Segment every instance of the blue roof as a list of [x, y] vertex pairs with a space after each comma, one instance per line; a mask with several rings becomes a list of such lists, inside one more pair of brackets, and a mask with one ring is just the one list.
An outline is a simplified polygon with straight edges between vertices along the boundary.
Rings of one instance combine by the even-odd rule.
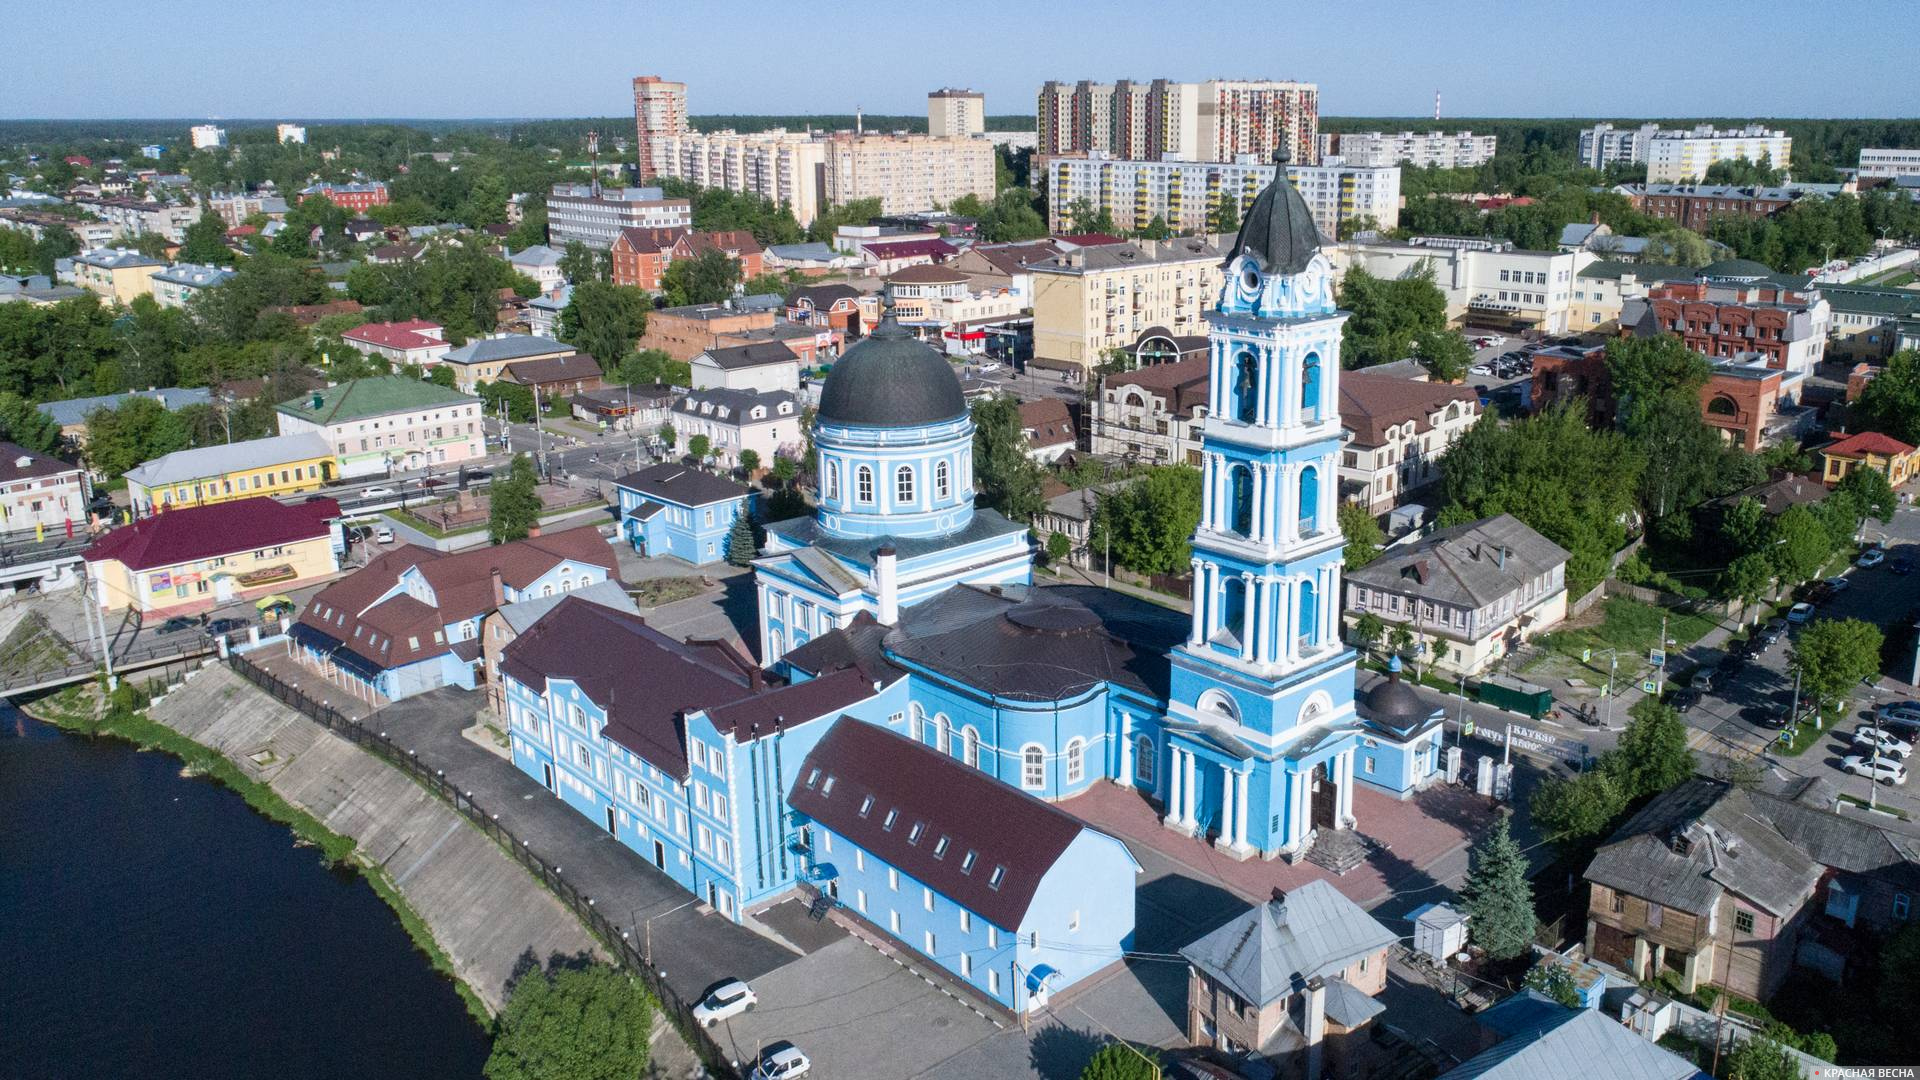
[[205, 388], [182, 388], [174, 387], [63, 400], [38, 404], [37, 408], [63, 426], [67, 426], [84, 423], [88, 414], [100, 408], [115, 408], [131, 397], [145, 397], [158, 401], [171, 412], [190, 405], [210, 403], [210, 391]]
[[1479, 1017], [1480, 1025], [1505, 1037], [1501, 1042], [1444, 1074], [1439, 1080], [1534, 1080], [1541, 1077], [1595, 1076], [1595, 1067], [1602, 1062], [1608, 1080], [1691, 1080], [1704, 1075], [1692, 1063], [1648, 1041], [1620, 1023], [1590, 1008], [1569, 1009], [1531, 989], [1494, 1005]]

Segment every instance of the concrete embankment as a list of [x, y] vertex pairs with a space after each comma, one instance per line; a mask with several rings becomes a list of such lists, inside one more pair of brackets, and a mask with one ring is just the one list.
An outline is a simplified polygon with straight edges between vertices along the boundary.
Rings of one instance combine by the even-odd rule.
[[604, 955], [578, 920], [489, 838], [408, 776], [276, 701], [217, 663], [202, 669], [149, 707], [151, 719], [215, 751], [335, 832], [356, 841], [358, 857], [381, 867], [423, 922], [459, 977], [493, 1013], [502, 1009], [509, 980], [525, 956], [546, 964], [553, 956]]

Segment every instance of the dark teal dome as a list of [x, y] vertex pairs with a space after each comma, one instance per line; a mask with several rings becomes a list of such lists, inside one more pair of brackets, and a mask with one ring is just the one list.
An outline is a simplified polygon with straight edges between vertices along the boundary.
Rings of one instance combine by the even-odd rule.
[[1257, 196], [1249, 209], [1227, 258], [1227, 264], [1243, 255], [1251, 259], [1264, 275], [1288, 275], [1302, 272], [1321, 247], [1322, 241], [1310, 209], [1287, 177], [1287, 156], [1283, 150], [1276, 155], [1273, 181]]
[[869, 336], [846, 350], [833, 366], [824, 383], [817, 418], [823, 423], [878, 427], [915, 427], [941, 423], [964, 417], [969, 410], [954, 369], [943, 356], [899, 325], [889, 308]]

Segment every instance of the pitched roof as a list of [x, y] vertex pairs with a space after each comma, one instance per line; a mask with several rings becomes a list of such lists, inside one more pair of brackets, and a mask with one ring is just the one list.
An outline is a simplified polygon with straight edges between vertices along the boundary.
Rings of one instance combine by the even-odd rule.
[[1363, 957], [1394, 943], [1396, 935], [1323, 880], [1315, 879], [1277, 899], [1251, 909], [1180, 950], [1189, 962], [1254, 1005], [1263, 1007], [1297, 991], [1296, 980], [1335, 976]]
[[1410, 593], [1432, 601], [1477, 609], [1515, 591], [1570, 557], [1568, 552], [1509, 514], [1501, 515], [1434, 532], [1415, 544], [1392, 548], [1370, 564], [1347, 573], [1348, 581], [1401, 593]]
[[430, 335], [426, 331], [442, 331], [441, 324], [418, 319], [396, 322], [370, 323], [344, 331], [342, 339], [362, 341], [379, 346], [404, 350], [449, 345], [443, 338]]
[[717, 368], [727, 371], [742, 370], [755, 367], [798, 362], [798, 356], [785, 343], [778, 341], [767, 341], [737, 346], [709, 348], [701, 354]]
[[467, 344], [446, 354], [443, 361], [462, 365], [501, 360], [528, 358], [547, 354], [575, 352], [574, 347], [545, 336], [507, 334], [500, 336], [470, 340]]
[[261, 495], [212, 505], [183, 507], [152, 515], [108, 532], [82, 554], [87, 561], [117, 560], [132, 570], [145, 570], [214, 558], [237, 552], [287, 544], [328, 536], [331, 520], [340, 516], [339, 504], [331, 498], [317, 498], [291, 505]]
[[206, 404], [211, 400], [210, 390], [203, 387], [188, 388], [171, 387], [165, 388], [51, 401], [38, 404], [37, 408], [63, 426], [84, 423], [89, 414], [101, 408], [115, 409], [131, 397], [142, 397], [157, 401], [170, 411], [176, 411], [189, 405]]
[[1076, 441], [1072, 419], [1066, 403], [1056, 398], [1047, 398], [1023, 403], [1018, 407], [1022, 429], [1032, 432], [1028, 439], [1030, 448], [1040, 449], [1063, 445], [1073, 445]]
[[551, 356], [510, 363], [504, 368], [503, 374], [508, 381], [526, 385], [542, 384], [567, 380], [598, 378], [602, 373], [599, 363], [588, 353], [570, 353], [562, 356]]
[[743, 255], [759, 254], [762, 250], [752, 233], [746, 230], [721, 230], [717, 231], [698, 231], [686, 233], [675, 242], [675, 247], [693, 254], [699, 254], [710, 250]]
[[[674, 411], [699, 416], [735, 426], [747, 423], [772, 423], [786, 417], [798, 416], [798, 401], [790, 391], [750, 391], [715, 387], [688, 393], [672, 404]], [[765, 416], [753, 420], [749, 414], [756, 405], [765, 407]], [[786, 414], [779, 413], [781, 404], [796, 406]], [[702, 412], [700, 407], [704, 404], [714, 406], [712, 411]], [[722, 409], [727, 415], [720, 415]]]
[[1455, 401], [1468, 408], [1477, 407], [1478, 393], [1468, 386], [1418, 381], [1353, 371], [1342, 373], [1339, 381], [1341, 418], [1344, 427], [1353, 431], [1360, 446], [1378, 446], [1387, 441], [1387, 430], [1414, 420], [1416, 433], [1431, 430], [1429, 417]]
[[1873, 454], [1891, 457], [1914, 453], [1915, 448], [1889, 436], [1878, 432], [1861, 432], [1844, 438], [1821, 449], [1822, 454], [1839, 455], [1860, 455]]
[[887, 276], [887, 281], [891, 284], [955, 284], [968, 282], [969, 278], [966, 274], [941, 264], [930, 263], [905, 267]]
[[835, 714], [873, 696], [881, 688], [857, 670], [842, 670], [818, 677], [776, 688], [707, 710], [708, 718], [721, 733], [736, 733], [738, 741], [745, 741], [761, 733]]
[[544, 244], [536, 244], [507, 255], [507, 261], [511, 264], [541, 267], [550, 266], [558, 266], [564, 253]]
[[882, 241], [862, 245], [863, 250], [874, 258], [883, 260], [892, 259], [924, 257], [939, 260], [956, 255], [958, 250], [946, 241], [937, 239], [901, 241]]
[[814, 637], [802, 645], [785, 653], [781, 662], [790, 668], [818, 676], [845, 670], [857, 671], [866, 679], [890, 684], [906, 673], [885, 657], [884, 638], [890, 628], [882, 624], [869, 612], [863, 609], [845, 626]]
[[216, 476], [240, 470], [279, 466], [292, 462], [330, 457], [333, 451], [324, 438], [317, 433], [307, 432], [175, 451], [139, 465], [124, 474], [130, 482], [151, 488]]
[[1588, 880], [1669, 907], [1701, 915], [1709, 914], [1725, 890], [1776, 915], [1789, 917], [1810, 896], [1821, 876], [1821, 867], [1769, 822], [1773, 804], [1758, 802], [1748, 793], [1716, 780], [1696, 776], [1658, 796], [1630, 818], [1596, 854], [1584, 874]]
[[0, 484], [82, 472], [80, 466], [30, 451], [12, 442], [0, 441]]
[[1081, 248], [1032, 265], [1031, 269], [1054, 273], [1082, 274], [1137, 266], [1209, 261], [1218, 262], [1223, 256], [1223, 251], [1209, 240], [1201, 238], [1176, 238], [1159, 242], [1152, 254], [1135, 242], [1121, 242]]
[[788, 305], [795, 305], [803, 298], [816, 310], [823, 311], [830, 309], [837, 300], [844, 299], [857, 301], [863, 294], [860, 290], [845, 284], [829, 284], [823, 285], [804, 286], [796, 288], [787, 295], [786, 301]]
[[1569, 1009], [1533, 990], [1526, 990], [1491, 1007], [1478, 1018], [1483, 1027], [1506, 1035], [1503, 1041], [1443, 1074], [1439, 1080], [1535, 1080], [1542, 1077], [1594, 1076], [1602, 1069], [1609, 1080], [1687, 1080], [1704, 1075], [1689, 1061], [1658, 1046], [1595, 1008]]
[[276, 408], [280, 412], [324, 425], [439, 407], [476, 404], [481, 400], [425, 380], [409, 378], [403, 375], [387, 375], [347, 381], [282, 403]]
[[1131, 386], [1166, 399], [1168, 408], [1178, 414], [1190, 414], [1193, 406], [1206, 404], [1210, 382], [1210, 362], [1206, 355], [1169, 363], [1149, 365], [1105, 379], [1106, 387], [1116, 390]]
[[149, 267], [166, 267], [166, 263], [162, 260], [144, 255], [136, 250], [124, 248], [100, 248], [73, 256], [76, 263], [110, 269]]
[[979, 256], [998, 272], [1009, 276], [1026, 272], [1025, 263], [1051, 257], [1059, 253], [1059, 246], [1048, 239], [1015, 243], [975, 245], [968, 252]]
[[516, 633], [522, 632], [569, 597], [577, 598], [619, 611], [638, 614], [638, 607], [621, 582], [615, 579], [609, 579], [551, 597], [537, 597], [499, 607], [498, 613], [507, 626]]
[[688, 230], [682, 227], [624, 227], [619, 230], [614, 242], [638, 254], [655, 254], [668, 249]]
[[806, 757], [786, 798], [791, 807], [1003, 931], [1018, 931], [1043, 877], [1086, 827], [1069, 815], [935, 749], [874, 724], [842, 716]]
[[667, 462], [625, 475], [616, 480], [617, 486], [635, 491], [642, 495], [682, 506], [695, 507], [740, 499], [749, 494], [750, 489], [731, 480], [674, 462]]

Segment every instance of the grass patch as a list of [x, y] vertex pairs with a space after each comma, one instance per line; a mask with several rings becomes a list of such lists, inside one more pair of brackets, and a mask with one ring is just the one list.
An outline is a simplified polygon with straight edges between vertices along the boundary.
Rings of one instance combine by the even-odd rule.
[[690, 598], [700, 594], [706, 587], [700, 577], [665, 577], [646, 580], [628, 590], [638, 606], [645, 608], [652, 608]]
[[1804, 715], [1788, 739], [1775, 738], [1771, 745], [1773, 752], [1787, 756], [1799, 756], [1813, 746], [1819, 743], [1838, 725], [1845, 720], [1845, 710], [1838, 710], [1830, 717], [1823, 712]]
[[210, 778], [238, 794], [253, 810], [288, 828], [299, 841], [317, 849], [330, 866], [355, 868], [394, 912], [406, 932], [435, 969], [451, 981], [477, 1024], [488, 1031], [493, 1020], [482, 1001], [454, 970], [453, 963], [383, 869], [356, 857], [356, 841], [333, 832], [310, 814], [286, 800], [266, 784], [253, 779], [223, 755], [147, 717], [143, 701], [123, 687], [121, 699], [105, 710], [97, 710], [99, 687], [71, 687], [23, 708], [31, 715], [71, 733], [119, 738], [143, 749], [164, 752], [180, 760], [188, 774]]
[[396, 522], [421, 532], [437, 540], [443, 540], [450, 537], [486, 531], [490, 525], [485, 521], [452, 530], [444, 530], [409, 512], [397, 510], [384, 511], [384, 515]]
[[[1543, 646], [1575, 661], [1604, 679], [1608, 671], [1606, 655], [1611, 648], [1623, 659], [1620, 667], [1622, 679], [1645, 663], [1650, 650], [1660, 644], [1662, 622], [1665, 618], [1671, 669], [1671, 655], [1695, 642], [1717, 626], [1719, 621], [1712, 616], [1662, 608], [1626, 597], [1609, 597], [1602, 602], [1603, 621], [1594, 626], [1562, 629], [1543, 634], [1537, 639]], [[1581, 653], [1591, 649], [1591, 657], [1582, 663]]]
[[1881, 806], [1875, 807], [1869, 804], [1868, 800], [1843, 792], [1837, 795], [1838, 799], [1876, 813], [1888, 814], [1902, 820], [1911, 820], [1910, 815], [1896, 808], [1888, 806]]
[[15, 681], [44, 672], [57, 671], [84, 660], [58, 633], [54, 632], [40, 612], [32, 612], [24, 617], [0, 645], [0, 671]]

